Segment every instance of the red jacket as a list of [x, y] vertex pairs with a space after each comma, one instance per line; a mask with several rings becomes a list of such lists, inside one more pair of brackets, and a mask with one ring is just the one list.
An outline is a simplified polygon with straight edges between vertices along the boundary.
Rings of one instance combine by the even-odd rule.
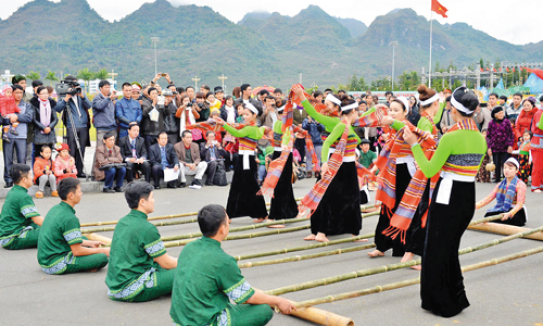
[[36, 183], [36, 180], [40, 177], [46, 173], [43, 173], [47, 170], [49, 171], [53, 171], [53, 163], [51, 159], [45, 160], [44, 158], [40, 157], [36, 157], [34, 165], [34, 183]]
[[539, 110], [534, 108], [529, 112], [522, 110], [519, 115], [516, 121], [514, 131], [515, 140], [518, 141], [522, 136], [525, 130], [531, 130], [532, 121], [535, 114], [535, 113]]

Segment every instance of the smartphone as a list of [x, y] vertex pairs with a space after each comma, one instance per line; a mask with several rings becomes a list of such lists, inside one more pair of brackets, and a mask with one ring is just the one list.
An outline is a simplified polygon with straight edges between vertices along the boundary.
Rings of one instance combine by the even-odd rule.
[[166, 74], [164, 73], [161, 74], [162, 77], [166, 77]]
[[165, 97], [163, 96], [158, 96], [158, 99], [157, 104], [160, 105], [164, 105], [165, 99]]

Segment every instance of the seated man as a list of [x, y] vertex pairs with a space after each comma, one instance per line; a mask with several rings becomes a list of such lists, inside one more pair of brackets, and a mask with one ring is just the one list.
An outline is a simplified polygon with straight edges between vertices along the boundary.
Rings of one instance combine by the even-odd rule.
[[27, 193], [29, 189], [33, 184], [29, 165], [17, 163], [12, 165], [10, 173], [13, 181], [15, 185], [8, 193], [4, 202], [0, 216], [0, 244], [3, 248], [13, 250], [32, 248], [37, 247], [38, 240], [40, 229], [38, 226], [42, 225], [44, 218], [39, 214], [31, 196]]
[[[293, 304], [286, 299], [265, 294], [259, 290], [253, 289], [242, 275], [236, 260], [224, 252], [220, 244], [227, 236], [229, 232], [229, 219], [224, 208], [220, 205], [212, 204], [202, 208], [198, 214], [198, 223], [203, 237], [186, 245], [178, 258], [184, 263], [178, 265], [175, 277], [170, 314], [175, 325], [241, 325], [245, 326], [256, 325], [266, 325], [273, 316], [273, 311], [269, 308], [277, 306], [283, 314], [290, 314], [295, 308]], [[230, 303], [231, 299], [235, 304]]]
[[[104, 185], [103, 192], [108, 193], [122, 192], [123, 181], [126, 173], [126, 168], [123, 164], [123, 158], [121, 154], [121, 149], [115, 145], [115, 135], [113, 132], [109, 132], [104, 135], [102, 146], [97, 146], [96, 151], [95, 160], [93, 168], [94, 175], [96, 180], [105, 180]], [[113, 190], [113, 180], [116, 179], [116, 186]]]
[[[149, 160], [152, 166], [152, 173], [154, 181], [154, 189], [160, 189], [160, 178], [164, 177], [164, 170], [169, 169], [174, 169], [175, 172], [179, 171], [179, 161], [172, 144], [168, 143], [167, 133], [163, 131], [158, 136], [158, 141], [149, 148]], [[177, 188], [177, 181], [171, 181], [167, 183], [167, 188]]]
[[102, 243], [99, 241], [91, 241], [81, 236], [80, 223], [75, 214], [74, 208], [81, 200], [82, 194], [80, 182], [77, 178], [67, 178], [60, 181], [58, 188], [59, 195], [62, 201], [50, 209], [40, 229], [38, 253], [38, 262], [45, 273], [55, 275], [89, 270], [94, 271], [107, 266], [110, 248], [98, 248]]
[[196, 175], [190, 187], [196, 189], [200, 189], [202, 185], [202, 179], [207, 167], [207, 163], [201, 161], [199, 148], [198, 144], [192, 142], [192, 132], [186, 129], [182, 134], [182, 141], [174, 145], [174, 149], [177, 154], [179, 161], [182, 166], [180, 170], [181, 187], [186, 187], [186, 175]]
[[207, 142], [203, 146], [201, 150], [201, 155], [204, 159], [207, 164], [207, 172], [208, 177], [205, 185], [209, 186], [213, 185], [216, 170], [220, 168], [225, 169], [225, 165], [224, 158], [227, 154], [219, 142], [215, 140], [215, 132], [210, 130], [206, 131], [206, 136]]
[[151, 166], [147, 159], [148, 157], [148, 153], [145, 144], [145, 140], [139, 136], [139, 132], [140, 128], [136, 122], [129, 123], [128, 132], [128, 136], [119, 140], [119, 144], [121, 149], [121, 153], [123, 160], [126, 164], [126, 178], [128, 183], [132, 181], [136, 173], [140, 171], [144, 174], [146, 182], [150, 182], [151, 174]]
[[[173, 258], [167, 254], [157, 228], [147, 220], [147, 215], [154, 211], [153, 187], [149, 183], [143, 182], [129, 184], [126, 189], [125, 197], [131, 212], [119, 220], [113, 236], [110, 255], [110, 263], [105, 281], [109, 289], [108, 294], [109, 298], [116, 301], [135, 302], [149, 301], [171, 293], [178, 259]], [[163, 136], [167, 139], [165, 132]]]

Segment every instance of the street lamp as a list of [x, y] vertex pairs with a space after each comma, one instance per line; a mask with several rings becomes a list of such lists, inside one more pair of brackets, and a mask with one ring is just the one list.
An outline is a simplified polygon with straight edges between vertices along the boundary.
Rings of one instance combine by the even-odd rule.
[[219, 81], [220, 79], [222, 83], [222, 88], [224, 92], [225, 90], [225, 83], [224, 85], [225, 80], [229, 77], [225, 77], [223, 73], [222, 76], [218, 77]]
[[157, 58], [156, 45], [159, 40], [159, 37], [151, 37], [151, 39], [154, 45], [155, 59], [155, 77], [158, 73], [157, 68]]
[[396, 41], [391, 41], [390, 43], [390, 47], [391, 45], [393, 50], [392, 61], [392, 67], [391, 82], [392, 90], [391, 88], [392, 92], [394, 88], [394, 78], [395, 60], [395, 48], [398, 44], [398, 42]]

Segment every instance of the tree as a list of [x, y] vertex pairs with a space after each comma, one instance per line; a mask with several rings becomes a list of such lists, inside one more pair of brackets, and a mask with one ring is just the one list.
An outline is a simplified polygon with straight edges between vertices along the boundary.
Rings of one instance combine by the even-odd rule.
[[53, 80], [54, 81], [58, 81], [59, 79], [58, 77], [57, 79], [55, 72], [53, 72], [49, 70], [45, 78], [45, 80], [49, 80], [52, 87]]
[[99, 72], [94, 73], [94, 79], [104, 80], [108, 78], [109, 76], [107, 71], [105, 68], [98, 71]]
[[88, 85], [89, 81], [93, 78], [94, 74], [94, 73], [87, 68], [85, 68], [79, 71], [78, 72], [76, 77], [85, 81], [85, 91], [88, 92]]
[[31, 80], [39, 80], [40, 78], [41, 77], [39, 72], [31, 71], [27, 74], [27, 76], [26, 77]]

